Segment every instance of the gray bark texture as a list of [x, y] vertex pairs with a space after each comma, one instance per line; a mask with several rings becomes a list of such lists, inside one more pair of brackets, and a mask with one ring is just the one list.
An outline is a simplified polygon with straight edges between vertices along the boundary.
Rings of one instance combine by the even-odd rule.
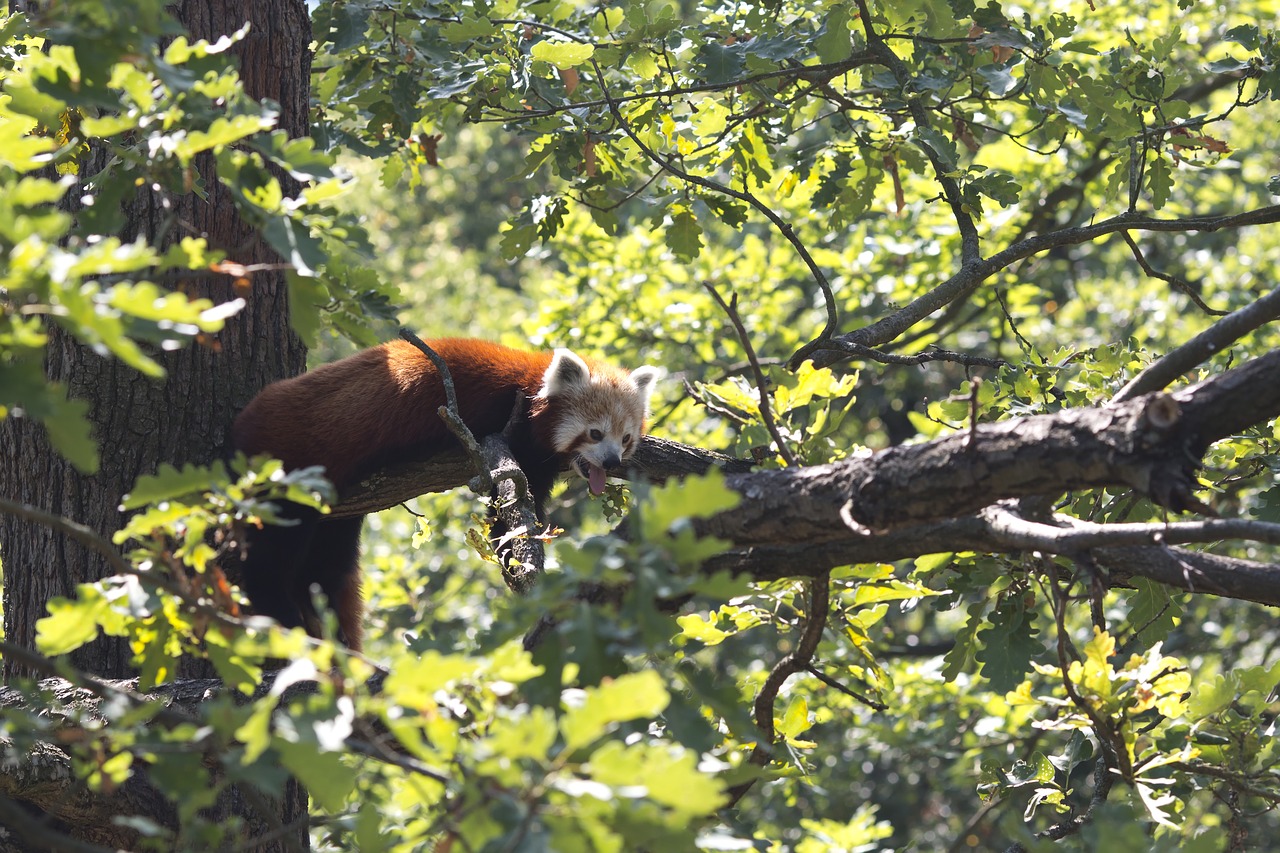
[[[94, 436], [101, 450], [101, 469], [90, 477], [75, 470], [52, 449], [41, 426], [20, 418], [0, 420], [0, 496], [84, 523], [108, 538], [125, 521], [118, 504], [140, 475], [154, 472], [158, 464], [206, 463], [225, 454], [234, 415], [266, 384], [304, 370], [306, 349], [290, 329], [284, 272], [255, 273], [244, 311], [230, 319], [216, 339], [175, 352], [154, 354], [168, 372], [164, 381], [151, 381], [112, 359], [103, 359], [52, 325], [46, 364], [48, 379], [66, 384], [72, 397], [88, 401]], [[172, 803], [140, 773], [109, 796], [92, 795], [71, 771], [67, 755], [52, 745], [27, 753], [0, 742], [6, 785], [0, 803], [0, 838], [0, 850], [129, 849], [137, 845], [138, 833], [109, 819], [138, 814], [170, 828], [176, 818]], [[247, 92], [254, 97], [280, 104], [280, 127], [294, 137], [308, 133], [311, 26], [304, 0], [183, 0], [170, 8], [194, 38], [214, 40], [251, 22], [250, 35], [235, 48]], [[0, 514], [0, 556], [4, 563], [4, 623], [7, 643], [33, 649], [36, 625], [52, 596], [73, 596], [77, 584], [98, 580], [107, 573], [102, 558], [62, 534], [32, 522]], [[127, 241], [141, 234], [160, 249], [184, 237], [197, 234], [241, 264], [278, 264], [280, 259], [237, 214], [227, 190], [218, 183], [212, 156], [195, 161], [209, 198], [165, 195], [145, 187], [123, 206], [120, 236]], [[263, 803], [260, 794], [230, 786], [206, 814], [219, 823], [241, 818], [246, 828], [239, 849], [268, 851], [308, 849], [306, 791], [291, 781], [282, 802]], [[76, 669], [108, 679], [128, 678], [130, 653], [125, 640], [104, 637], [69, 656]], [[218, 303], [236, 298], [230, 278], [203, 276], [167, 284]], [[36, 669], [18, 655], [4, 655], [5, 682], [36, 675]], [[102, 168], [104, 152], [96, 151], [80, 167], [85, 180]], [[282, 174], [286, 195], [296, 195], [299, 186]], [[195, 674], [202, 667], [186, 665], [180, 671]]]

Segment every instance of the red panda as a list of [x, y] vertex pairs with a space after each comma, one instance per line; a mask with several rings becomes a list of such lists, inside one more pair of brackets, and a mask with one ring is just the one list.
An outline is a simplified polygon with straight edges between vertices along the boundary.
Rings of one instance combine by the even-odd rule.
[[[595, 495], [604, 491], [606, 469], [618, 466], [633, 453], [645, 428], [649, 396], [659, 371], [648, 365], [629, 372], [600, 362], [584, 360], [567, 349], [528, 353], [486, 341], [450, 338], [426, 342], [444, 360], [453, 379], [462, 418], [477, 438], [504, 430], [520, 391], [529, 399], [526, 421], [510, 440], [513, 455], [525, 473], [540, 519], [551, 487], [566, 464], [586, 479]], [[249, 455], [267, 453], [281, 459], [288, 470], [321, 464], [339, 493], [375, 468], [415, 451], [458, 447], [456, 440], [437, 414], [446, 397], [434, 364], [411, 343], [396, 340], [265, 387], [238, 416], [232, 430], [233, 447]], [[286, 627], [302, 626], [318, 637], [321, 622], [312, 604], [311, 587], [316, 584], [337, 616], [340, 640], [357, 651], [361, 648], [363, 605], [360, 588], [359, 541], [363, 518], [327, 519], [315, 511], [289, 503], [280, 514], [297, 522], [289, 526], [267, 525], [247, 537], [241, 583], [257, 614], [271, 617]]]

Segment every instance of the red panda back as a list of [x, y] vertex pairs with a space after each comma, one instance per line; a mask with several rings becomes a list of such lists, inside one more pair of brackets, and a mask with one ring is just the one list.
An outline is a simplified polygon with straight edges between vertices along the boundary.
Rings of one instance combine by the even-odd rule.
[[[239, 415], [232, 430], [235, 447], [249, 454], [269, 453], [281, 459], [289, 469], [322, 464], [339, 489], [349, 484], [375, 460], [422, 445], [452, 445], [455, 441], [436, 412], [445, 402], [444, 388], [431, 361], [415, 347], [406, 341], [393, 341], [266, 387]], [[536, 397], [553, 354], [531, 353], [480, 340], [448, 338], [426, 342], [444, 359], [453, 378], [464, 422], [479, 436], [500, 431], [509, 419], [517, 388], [530, 398]]]

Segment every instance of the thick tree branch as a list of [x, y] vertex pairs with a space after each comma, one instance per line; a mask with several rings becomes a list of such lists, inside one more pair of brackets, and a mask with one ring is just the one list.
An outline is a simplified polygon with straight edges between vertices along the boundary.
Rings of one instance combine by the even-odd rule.
[[[1024, 549], [992, 529], [984, 519], [976, 515], [949, 521], [916, 525], [882, 533], [810, 545], [761, 546], [727, 551], [705, 562], [702, 569], [707, 573], [725, 572], [742, 575], [761, 581], [808, 576], [840, 566], [904, 560], [928, 554], [965, 551], [981, 553], [1013, 553]], [[1126, 585], [1129, 578], [1141, 577], [1187, 592], [1212, 595], [1280, 607], [1280, 564], [1268, 564], [1163, 545], [1116, 545], [1101, 546], [1090, 552], [1098, 565], [1109, 573], [1112, 585]], [[1150, 525], [1149, 539], [1160, 539], [1161, 525]]]
[[1149, 395], [1115, 406], [1080, 409], [989, 424], [919, 445], [893, 447], [873, 455], [822, 466], [728, 476], [728, 486], [750, 497], [737, 510], [701, 522], [699, 532], [728, 540], [738, 545], [809, 545], [846, 537], [849, 529], [864, 536], [908, 525], [959, 518], [1002, 500], [1108, 486], [1128, 486], [1173, 510], [1197, 508], [1195, 470], [1201, 455], [1212, 442], [1280, 414], [1280, 351], [1276, 351], [1193, 387], [1170, 394]]
[[[360, 483], [344, 492], [331, 514], [335, 518], [357, 516], [388, 509], [420, 495], [447, 491], [467, 484], [475, 472], [460, 449], [408, 457], [400, 462], [374, 471]], [[747, 472], [753, 467], [749, 461], [646, 435], [625, 470], [610, 471], [610, 476], [660, 482], [672, 478], [704, 473], [714, 467], [729, 473]]]

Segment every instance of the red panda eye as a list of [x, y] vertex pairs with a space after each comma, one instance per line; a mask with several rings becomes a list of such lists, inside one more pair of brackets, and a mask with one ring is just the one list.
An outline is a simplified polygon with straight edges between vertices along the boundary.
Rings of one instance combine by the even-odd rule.
[[629, 433], [624, 435], [623, 439], [623, 443], [629, 445], [632, 441], [632, 437]]
[[604, 434], [601, 430], [597, 429], [593, 429], [589, 431], [588, 435], [591, 440], [595, 442], [598, 442], [604, 439]]

